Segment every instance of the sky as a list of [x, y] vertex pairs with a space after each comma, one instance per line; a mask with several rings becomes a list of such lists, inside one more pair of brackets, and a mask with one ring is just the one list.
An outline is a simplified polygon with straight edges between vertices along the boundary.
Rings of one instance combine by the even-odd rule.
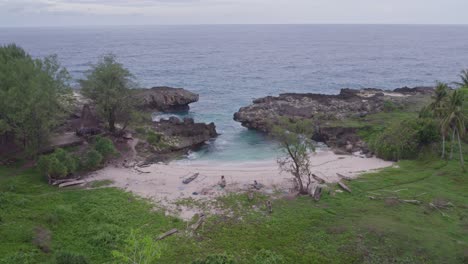
[[177, 24], [468, 24], [468, 0], [0, 0], [0, 27], [59, 26], [123, 25], [154, 25]]

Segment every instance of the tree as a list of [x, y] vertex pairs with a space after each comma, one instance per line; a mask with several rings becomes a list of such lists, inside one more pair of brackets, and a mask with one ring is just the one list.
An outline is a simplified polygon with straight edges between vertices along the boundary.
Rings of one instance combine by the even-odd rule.
[[51, 131], [59, 124], [71, 95], [69, 84], [70, 77], [66, 69], [60, 66], [56, 56], [50, 56], [43, 59], [34, 59], [21, 48], [12, 44], [5, 46], [0, 46], [0, 138], [13, 138], [18, 146], [22, 147], [30, 156], [36, 155], [38, 151], [46, 145]]
[[451, 131], [453, 136], [452, 137], [452, 142], [457, 136], [459, 151], [460, 165], [464, 170], [464, 162], [460, 136], [464, 136], [466, 130], [465, 123], [466, 118], [463, 112], [464, 97], [463, 93], [456, 89], [449, 97], [449, 101], [444, 112], [444, 116], [442, 120], [442, 131]]
[[440, 126], [440, 130], [442, 138], [442, 158], [445, 158], [445, 144], [446, 140], [447, 132], [442, 125], [442, 120], [445, 114], [447, 102], [448, 100], [449, 88], [447, 84], [439, 82], [436, 87], [434, 94], [432, 97], [432, 101], [423, 111], [427, 111], [431, 113], [432, 117], [439, 121]]
[[107, 121], [108, 127], [110, 132], [116, 132], [116, 123], [121, 123], [124, 129], [129, 121], [133, 106], [134, 101], [131, 94], [131, 89], [135, 87], [134, 77], [128, 69], [124, 68], [122, 64], [117, 61], [115, 55], [110, 54], [105, 56], [87, 72], [85, 79], [79, 81], [81, 86], [83, 95], [93, 100], [96, 104], [99, 114]]
[[311, 170], [311, 158], [310, 154], [315, 151], [311, 138], [313, 132], [311, 123], [307, 121], [293, 121], [282, 119], [277, 126], [274, 127], [273, 132], [274, 137], [277, 139], [285, 154], [285, 156], [278, 159], [278, 164], [281, 170], [290, 173], [294, 176], [297, 187], [300, 194], [308, 194], [310, 186], [313, 181], [313, 176]]
[[466, 70], [462, 70], [460, 74], [459, 75], [459, 76], [461, 80], [461, 82], [456, 82], [454, 83], [460, 87], [464, 88], [468, 88], [468, 69], [464, 69]]

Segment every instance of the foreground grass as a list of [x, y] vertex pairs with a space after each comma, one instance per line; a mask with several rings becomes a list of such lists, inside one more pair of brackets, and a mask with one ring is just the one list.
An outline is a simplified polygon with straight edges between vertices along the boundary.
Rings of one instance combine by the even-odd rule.
[[[316, 203], [307, 197], [273, 200], [273, 214], [267, 214], [262, 203], [267, 197], [261, 196], [250, 202], [245, 195], [233, 195], [220, 199], [220, 204], [233, 213], [228, 216], [211, 217], [200, 231], [192, 236], [174, 236], [164, 240], [165, 250], [159, 263], [186, 263], [214, 254], [230, 254], [237, 263], [252, 263], [255, 256], [263, 249], [270, 250], [283, 258], [286, 263], [468, 263], [468, 174], [460, 171], [457, 162], [431, 161], [404, 161], [399, 163], [399, 168], [389, 168], [347, 183], [354, 193], [325, 194], [320, 202]], [[54, 263], [54, 255], [61, 251], [73, 252], [87, 256], [91, 263], [113, 263], [110, 251], [122, 247], [123, 240], [131, 229], [141, 229], [147, 234], [155, 236], [174, 227], [184, 229], [185, 223], [152, 211], [152, 206], [148, 202], [114, 188], [101, 188], [93, 190], [72, 189], [62, 190], [47, 186], [35, 171], [18, 172], [11, 169], [0, 168], [0, 256], [6, 257], [23, 252], [31, 255], [31, 263]], [[51, 231], [50, 253], [41, 252], [34, 241], [35, 231], [38, 226]], [[399, 203], [392, 199], [370, 200], [368, 196], [383, 197], [398, 197], [402, 199], [416, 199], [422, 201], [421, 205]], [[454, 205], [445, 209], [434, 209], [428, 204], [449, 202]]]
[[[354, 190], [352, 194], [340, 193], [335, 196], [326, 195], [318, 204], [305, 197], [294, 200], [277, 200], [273, 202], [274, 211], [272, 215], [247, 211], [240, 217], [214, 218], [200, 235], [199, 246], [204, 250], [194, 249], [192, 256], [202, 255], [208, 252], [215, 253], [226, 252], [236, 257], [239, 263], [248, 263], [259, 250], [267, 249], [282, 255], [288, 263], [467, 263], [468, 256], [468, 174], [461, 174], [457, 163], [433, 162], [407, 162], [399, 163], [400, 168], [390, 168], [378, 173], [369, 175], [348, 184]], [[397, 203], [394, 199], [370, 200], [368, 196], [378, 196], [389, 197], [398, 196], [402, 199], [418, 199], [424, 203], [420, 205]], [[429, 203], [440, 203], [450, 202], [455, 206], [440, 211], [429, 206]], [[239, 196], [242, 205], [248, 207], [247, 197]], [[176, 263], [181, 260], [165, 259], [165, 263]], [[182, 258], [183, 252], [181, 251], [182, 264], [191, 258]]]
[[[168, 218], [159, 213], [153, 212], [151, 204], [128, 193], [112, 188], [102, 188], [93, 190], [73, 189], [64, 190], [48, 186], [35, 170], [22, 172], [12, 169], [0, 168], [0, 258], [4, 257], [6, 263], [53, 263], [56, 254], [60, 252], [68, 252], [86, 256], [91, 263], [112, 263], [111, 251], [120, 248], [130, 229], [142, 229], [145, 233], [155, 235], [167, 231], [166, 229], [182, 226], [182, 222], [174, 218]], [[50, 242], [44, 237], [38, 239], [37, 234], [38, 229], [50, 232]], [[38, 244], [46, 249], [38, 250]]]

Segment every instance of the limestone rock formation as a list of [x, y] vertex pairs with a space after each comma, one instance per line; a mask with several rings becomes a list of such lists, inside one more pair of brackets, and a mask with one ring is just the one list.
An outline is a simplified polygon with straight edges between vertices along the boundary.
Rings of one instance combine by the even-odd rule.
[[147, 110], [158, 111], [162, 112], [185, 111], [189, 110], [189, 104], [199, 101], [199, 95], [186, 90], [182, 88], [160, 87], [154, 87], [150, 89], [134, 89], [135, 96], [139, 102], [138, 106], [142, 109]]
[[351, 127], [329, 125], [335, 121], [341, 121], [353, 117], [359, 117], [363, 118], [369, 114], [377, 113], [385, 110], [386, 107], [402, 107], [407, 104], [410, 104], [418, 98], [426, 98], [432, 94], [433, 89], [429, 87], [419, 87], [413, 88], [403, 87], [392, 91], [376, 89], [342, 89], [338, 95], [310, 94], [285, 93], [276, 97], [270, 96], [254, 100], [250, 106], [240, 108], [240, 110], [234, 114], [234, 120], [238, 121], [245, 127], [269, 133], [280, 118], [286, 118], [298, 120], [302, 119], [313, 120], [315, 125], [314, 136], [315, 140], [327, 143], [327, 145], [338, 148], [343, 152], [349, 153], [359, 150], [367, 151], [365, 144], [358, 136], [355, 129]]

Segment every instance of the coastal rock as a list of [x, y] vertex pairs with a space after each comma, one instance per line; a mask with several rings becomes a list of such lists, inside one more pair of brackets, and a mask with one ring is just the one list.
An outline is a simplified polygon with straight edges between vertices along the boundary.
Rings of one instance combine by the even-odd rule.
[[203, 123], [195, 123], [192, 118], [184, 118], [183, 121], [176, 117], [172, 117], [166, 120], [161, 120], [157, 122], [153, 122], [151, 131], [160, 137], [157, 141], [150, 144], [148, 141], [141, 141], [137, 144], [136, 149], [139, 155], [146, 159], [147, 162], [150, 163], [169, 160], [181, 155], [186, 154], [190, 150], [196, 149], [203, 145], [208, 141], [218, 136], [215, 125], [214, 123], [207, 124]]
[[323, 142], [332, 147], [339, 148], [343, 151], [350, 153], [357, 151], [367, 151], [367, 147], [358, 136], [355, 128], [342, 126], [336, 126], [332, 125], [333, 121], [338, 121], [353, 117], [364, 118], [370, 114], [381, 112], [385, 110], [389, 107], [402, 107], [409, 104], [419, 96], [426, 97], [434, 91], [429, 87], [419, 87], [413, 88], [403, 87], [392, 91], [369, 88], [365, 89], [342, 89], [338, 95], [285, 93], [275, 97], [269, 96], [254, 100], [252, 105], [240, 108], [238, 112], [234, 114], [234, 120], [239, 122], [245, 127], [269, 133], [275, 124], [278, 124], [279, 118], [286, 118], [296, 120], [306, 119], [314, 122], [315, 126], [313, 139], [317, 141]]
[[[167, 138], [171, 138], [171, 150], [177, 150], [192, 149], [204, 144], [205, 142], [211, 140], [209, 139], [215, 138], [218, 134], [214, 123], [207, 124], [203, 123], [195, 123], [192, 118], [186, 118], [182, 121], [175, 117], [168, 120], [162, 120], [158, 122], [154, 122], [153, 125], [154, 131], [164, 135]], [[176, 123], [174, 119], [178, 120]]]
[[150, 89], [134, 89], [135, 96], [139, 101], [139, 108], [146, 110], [160, 111], [162, 112], [189, 111], [189, 104], [199, 101], [199, 95], [186, 90], [182, 88], [160, 87], [154, 87]]

